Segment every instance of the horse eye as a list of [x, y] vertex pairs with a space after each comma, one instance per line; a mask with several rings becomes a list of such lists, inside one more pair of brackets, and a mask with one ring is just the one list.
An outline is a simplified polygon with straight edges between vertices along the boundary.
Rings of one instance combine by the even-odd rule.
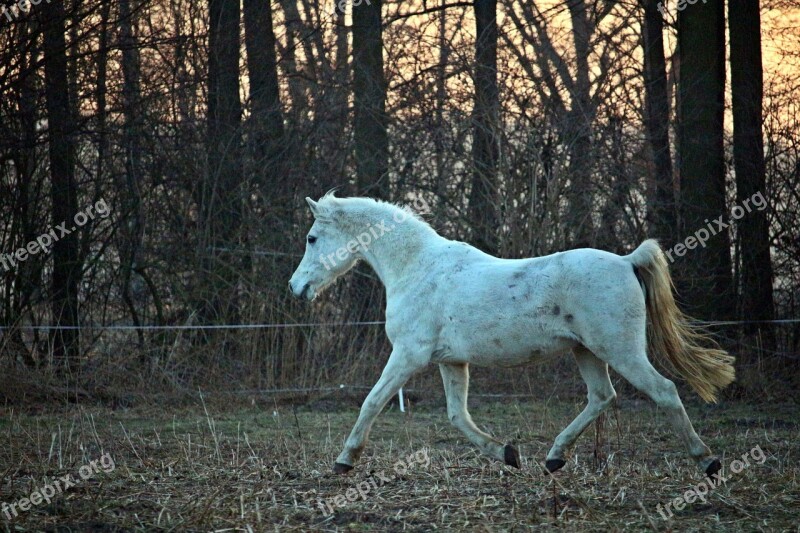
[[316, 242], [317, 238], [316, 236], [308, 236], [307, 238], [307, 242], [310, 244], [314, 244]]

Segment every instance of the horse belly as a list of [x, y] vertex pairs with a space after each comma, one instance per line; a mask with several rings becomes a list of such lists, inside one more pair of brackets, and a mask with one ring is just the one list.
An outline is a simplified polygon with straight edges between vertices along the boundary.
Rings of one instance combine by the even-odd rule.
[[499, 343], [494, 342], [492, 347], [484, 346], [480, 347], [476, 346], [471, 352], [470, 357], [472, 363], [481, 366], [515, 366], [549, 359], [561, 354], [575, 346], [575, 341], [561, 340], [554, 339], [549, 342], [538, 342], [519, 345], [512, 342], [505, 343], [501, 338]]
[[435, 351], [431, 362], [456, 363], [468, 363], [480, 366], [516, 366], [547, 359], [561, 354], [577, 345], [576, 341], [565, 337], [553, 336], [537, 339], [526, 339], [496, 335], [490, 335], [484, 338], [477, 339], [471, 336], [463, 336], [459, 339], [452, 342], [443, 342], [440, 349]]

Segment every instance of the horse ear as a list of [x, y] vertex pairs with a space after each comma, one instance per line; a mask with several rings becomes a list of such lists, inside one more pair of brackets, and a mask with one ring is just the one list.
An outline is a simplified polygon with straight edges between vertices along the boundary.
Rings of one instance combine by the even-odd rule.
[[317, 217], [320, 212], [320, 210], [317, 203], [312, 199], [309, 197], [304, 198], [307, 202], [314, 216]]

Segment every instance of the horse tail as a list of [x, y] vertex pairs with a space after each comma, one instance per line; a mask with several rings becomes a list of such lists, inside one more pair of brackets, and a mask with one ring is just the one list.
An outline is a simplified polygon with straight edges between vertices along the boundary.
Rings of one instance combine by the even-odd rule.
[[680, 311], [673, 296], [674, 287], [665, 256], [656, 240], [651, 239], [644, 241], [634, 252], [624, 257], [634, 266], [634, 271], [642, 284], [646, 299], [648, 352], [664, 355], [672, 368], [685, 379], [705, 402], [716, 402], [718, 392], [735, 380], [734, 358], [725, 351], [702, 329], [691, 324], [689, 317]]

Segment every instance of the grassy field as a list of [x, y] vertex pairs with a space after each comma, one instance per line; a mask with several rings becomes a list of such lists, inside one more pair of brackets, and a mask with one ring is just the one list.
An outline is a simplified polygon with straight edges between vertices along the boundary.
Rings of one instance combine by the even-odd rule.
[[[18, 506], [2, 508], [0, 523], [5, 531], [110, 531], [133, 530], [257, 531], [280, 530], [414, 531], [443, 530], [503, 531], [559, 529], [567, 531], [653, 530], [658, 531], [800, 531], [800, 422], [795, 404], [693, 406], [688, 410], [700, 434], [711, 448], [722, 454], [728, 481], [700, 501], [689, 504], [665, 521], [658, 509], [704, 480], [665, 425], [665, 415], [645, 401], [623, 400], [607, 416], [601, 432], [592, 426], [579, 441], [571, 460], [556, 476], [544, 476], [540, 465], [555, 436], [582, 407], [582, 400], [516, 401], [477, 398], [471, 401], [475, 422], [498, 437], [516, 443], [524, 459], [520, 471], [481, 456], [447, 420], [444, 407], [437, 402], [414, 405], [410, 412], [402, 415], [395, 405], [380, 415], [361, 463], [347, 476], [334, 476], [329, 470], [357, 414], [357, 400], [331, 399], [297, 406], [283, 403], [203, 401], [175, 409], [150, 407], [125, 410], [79, 407], [59, 412], [17, 412], [7, 408], [0, 411], [0, 472], [0, 503]], [[26, 511], [19, 510], [20, 499], [50, 490], [67, 474], [76, 483]], [[731, 462], [757, 446], [766, 454], [763, 464], [753, 461], [737, 474], [730, 473]]]

